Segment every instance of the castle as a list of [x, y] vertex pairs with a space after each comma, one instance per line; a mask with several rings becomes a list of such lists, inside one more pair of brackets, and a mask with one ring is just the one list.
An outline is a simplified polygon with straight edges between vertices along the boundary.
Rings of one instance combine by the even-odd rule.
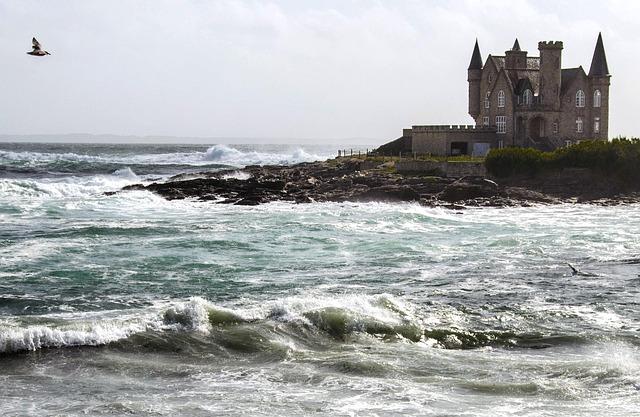
[[474, 125], [453, 126], [445, 125], [416, 126], [403, 130], [403, 136], [395, 141], [380, 147], [415, 153], [439, 155], [484, 155], [492, 148], [509, 146], [530, 147], [547, 150], [576, 143], [582, 140], [608, 140], [608, 128], [610, 76], [601, 34], [599, 34], [588, 75], [581, 67], [565, 69], [561, 67], [563, 43], [558, 41], [538, 42], [539, 57], [533, 57], [521, 49], [517, 39], [511, 49], [502, 56], [491, 55], [483, 62], [477, 40], [474, 47], [468, 71], [468, 112], [475, 121]]

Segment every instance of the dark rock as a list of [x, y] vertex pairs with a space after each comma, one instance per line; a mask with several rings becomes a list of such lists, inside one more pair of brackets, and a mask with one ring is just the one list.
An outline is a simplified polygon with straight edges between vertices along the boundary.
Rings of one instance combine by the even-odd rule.
[[[164, 182], [155, 182], [146, 186], [139, 184], [127, 186], [122, 190], [149, 190], [170, 200], [192, 198], [225, 204], [248, 205], [252, 206], [273, 201], [288, 201], [298, 203], [330, 201], [338, 202], [351, 201], [373, 201], [416, 202], [429, 207], [442, 207], [458, 210], [468, 206], [491, 207], [527, 206], [531, 204], [549, 204], [561, 202], [589, 202], [600, 205], [607, 205], [640, 202], [640, 194], [633, 193], [609, 179], [597, 177], [589, 170], [548, 173], [534, 177], [501, 179], [499, 184], [484, 177], [465, 177], [458, 179], [429, 176], [406, 176], [395, 173], [389, 163], [364, 164], [358, 159], [340, 158], [332, 160], [286, 166], [248, 166], [240, 170], [234, 169], [177, 175]], [[250, 176], [247, 180], [241, 180], [232, 176], [240, 171]]]
[[453, 203], [480, 198], [486, 198], [496, 196], [499, 192], [497, 187], [492, 184], [483, 181], [477, 182], [471, 182], [460, 180], [446, 186], [441, 192], [437, 194], [438, 199], [451, 203]]

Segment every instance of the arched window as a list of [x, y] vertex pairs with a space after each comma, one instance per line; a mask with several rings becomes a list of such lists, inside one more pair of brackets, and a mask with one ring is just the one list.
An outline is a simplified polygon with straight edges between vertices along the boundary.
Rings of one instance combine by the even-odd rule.
[[526, 89], [523, 94], [523, 104], [527, 105], [531, 105], [532, 103], [532, 93], [530, 89]]
[[601, 98], [602, 98], [600, 90], [596, 89], [594, 92], [593, 99], [593, 106], [594, 108], [598, 108], [601, 107]]
[[583, 90], [578, 90], [576, 94], [576, 107], [585, 107], [585, 95]]
[[485, 107], [486, 109], [490, 108], [490, 92], [487, 92], [485, 98]]
[[500, 90], [498, 94], [498, 107], [505, 107], [505, 94], [503, 90]]

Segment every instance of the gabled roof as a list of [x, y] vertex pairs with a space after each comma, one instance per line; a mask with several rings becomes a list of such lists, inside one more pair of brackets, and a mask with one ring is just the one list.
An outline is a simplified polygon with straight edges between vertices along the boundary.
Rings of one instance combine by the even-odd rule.
[[[505, 68], [506, 64], [506, 60], [505, 56], [489, 55], [488, 59], [492, 60], [495, 65], [497, 70]], [[540, 66], [540, 57], [527, 57], [527, 70], [539, 70]]]
[[482, 69], [483, 65], [483, 63], [480, 52], [477, 38], [476, 40], [471, 60], [468, 68], [469, 70], [478, 69]]
[[601, 33], [599, 33], [589, 73], [589, 77], [601, 77], [610, 75], [609, 71]]
[[511, 93], [515, 92], [513, 91], [515, 90], [513, 81], [509, 76], [506, 70], [502, 69], [501, 69], [498, 74], [496, 78], [496, 82], [503, 75], [510, 89]]
[[573, 83], [575, 79], [581, 76], [586, 77], [586, 73], [585, 73], [583, 68], [581, 66], [576, 68], [562, 69], [561, 72], [561, 95], [564, 95], [569, 89]]
[[497, 70], [498, 71], [499, 71], [505, 67], [505, 56], [500, 56], [490, 55], [489, 57], [494, 64]]
[[520, 80], [524, 79], [528, 80], [530, 87], [534, 94], [538, 94], [539, 90], [539, 66], [540, 61], [539, 57], [527, 57], [527, 69], [518, 70], [505, 68], [506, 62], [505, 56], [500, 56], [488, 55], [487, 63], [491, 62], [495, 67], [498, 72], [504, 72], [513, 92], [519, 95], [518, 87]]

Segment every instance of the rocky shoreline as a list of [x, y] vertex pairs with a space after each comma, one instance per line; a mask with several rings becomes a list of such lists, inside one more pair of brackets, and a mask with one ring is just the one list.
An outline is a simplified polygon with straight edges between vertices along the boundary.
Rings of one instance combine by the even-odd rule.
[[220, 204], [255, 205], [276, 201], [301, 203], [320, 202], [417, 202], [426, 206], [439, 206], [451, 208], [527, 206], [533, 204], [548, 204], [586, 202], [605, 205], [640, 202], [640, 195], [623, 188], [615, 182], [600, 178], [587, 170], [562, 172], [531, 178], [512, 178], [500, 180], [478, 177], [451, 178], [425, 175], [403, 175], [396, 173], [391, 163], [365, 163], [359, 159], [340, 158], [287, 166], [269, 165], [194, 174], [183, 174], [175, 176], [166, 181], [146, 185], [138, 184], [127, 186], [123, 190], [149, 190], [169, 200], [190, 198], [205, 201], [213, 201]]

